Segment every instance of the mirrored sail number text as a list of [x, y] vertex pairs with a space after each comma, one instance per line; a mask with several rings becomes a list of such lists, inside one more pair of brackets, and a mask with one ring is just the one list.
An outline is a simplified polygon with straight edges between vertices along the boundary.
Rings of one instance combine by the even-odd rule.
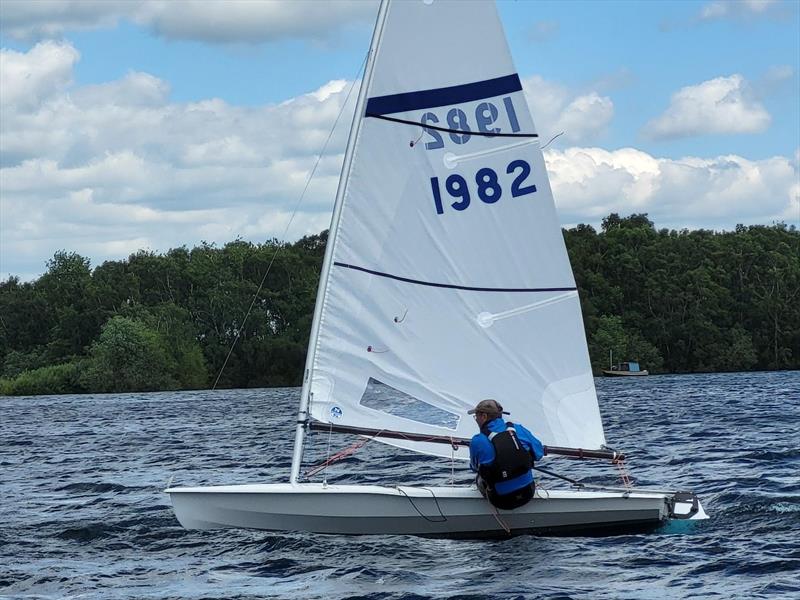
[[[475, 131], [483, 133], [502, 133], [501, 127], [494, 127], [502, 111], [492, 102], [482, 102], [476, 106], [474, 113], [474, 121], [462, 108], [452, 108], [448, 110], [442, 121], [435, 112], [427, 112], [421, 116], [421, 124], [433, 124], [455, 130], [446, 134], [453, 143], [461, 145], [469, 141], [471, 137], [470, 132]], [[511, 133], [519, 133], [520, 127], [511, 96], [502, 99], [502, 107], [511, 129]], [[425, 128], [425, 132], [429, 137], [425, 144], [427, 150], [443, 149], [445, 145], [445, 139], [442, 132], [433, 129]]]
[[[481, 201], [487, 204], [495, 204], [503, 195], [503, 185], [497, 172], [490, 168], [486, 167], [478, 170], [474, 177], [474, 186], [470, 185], [463, 176], [455, 173], [448, 176], [444, 182], [444, 189], [447, 195], [457, 201], [449, 202], [449, 206], [456, 211], [463, 211], [469, 207], [473, 197], [472, 193], [476, 194]], [[512, 177], [503, 177], [506, 186], [510, 185], [510, 193], [513, 198], [534, 193], [538, 190], [534, 184], [526, 184], [527, 179], [531, 172], [531, 165], [524, 160], [518, 159], [509, 163], [506, 169], [506, 174]], [[430, 181], [436, 213], [440, 215], [444, 214], [445, 208], [442, 191], [438, 177], [432, 177]]]

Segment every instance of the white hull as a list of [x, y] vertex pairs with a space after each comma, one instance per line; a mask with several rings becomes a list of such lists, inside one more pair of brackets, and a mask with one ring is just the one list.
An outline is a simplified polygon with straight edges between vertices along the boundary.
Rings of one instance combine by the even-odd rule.
[[[380, 534], [399, 534], [450, 537], [487, 537], [507, 534], [506, 527], [513, 533], [555, 533], [573, 531], [655, 526], [677, 513], [688, 514], [689, 508], [673, 510], [672, 494], [648, 492], [538, 490], [533, 500], [523, 507], [511, 511], [495, 510], [474, 487], [395, 487], [307, 484], [262, 484], [168, 489], [176, 516], [183, 527], [190, 529], [238, 528], [357, 535]], [[706, 518], [701, 508], [692, 518]]]

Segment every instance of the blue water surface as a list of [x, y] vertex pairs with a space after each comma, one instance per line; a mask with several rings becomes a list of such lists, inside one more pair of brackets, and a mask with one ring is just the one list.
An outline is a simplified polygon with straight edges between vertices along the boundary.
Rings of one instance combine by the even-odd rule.
[[[596, 381], [609, 444], [629, 453], [628, 468], [637, 485], [697, 490], [711, 519], [689, 527], [672, 525], [652, 533], [603, 537], [521, 537], [500, 541], [455, 541], [396, 536], [353, 537], [232, 530], [184, 531], [175, 520], [163, 489], [172, 481], [176, 485], [286, 482], [288, 476], [299, 389], [275, 389], [108, 395], [0, 398], [0, 598], [284, 598], [288, 599], [539, 598], [553, 599], [800, 598], [800, 372], [669, 376]], [[393, 449], [372, 441], [355, 454], [314, 477], [340, 483], [431, 484], [465, 483], [472, 479], [465, 466]], [[549, 457], [541, 465], [571, 476], [609, 482], [618, 481], [619, 473], [611, 466]], [[328, 451], [329, 434], [312, 435], [305, 467], [321, 462]], [[330, 440], [331, 453], [349, 445], [355, 439], [335, 434]], [[539, 484], [548, 488], [562, 487], [558, 481], [540, 475]]]

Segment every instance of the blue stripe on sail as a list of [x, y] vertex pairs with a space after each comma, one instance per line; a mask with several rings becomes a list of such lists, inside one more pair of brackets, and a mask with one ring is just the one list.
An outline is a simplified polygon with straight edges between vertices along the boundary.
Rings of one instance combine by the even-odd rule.
[[367, 103], [366, 115], [382, 115], [444, 106], [469, 102], [511, 93], [523, 90], [518, 74], [514, 74], [483, 81], [449, 87], [396, 94], [370, 98]]
[[570, 291], [577, 291], [577, 287], [537, 288], [507, 288], [466, 286], [417, 280], [377, 271], [354, 265], [338, 262], [334, 262], [335, 266], [351, 269], [368, 273], [374, 275], [413, 284], [427, 286], [470, 291], [493, 292], [547, 292]]

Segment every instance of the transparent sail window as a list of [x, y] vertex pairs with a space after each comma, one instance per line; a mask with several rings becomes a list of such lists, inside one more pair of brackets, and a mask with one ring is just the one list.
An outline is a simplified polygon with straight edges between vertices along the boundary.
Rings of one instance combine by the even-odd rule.
[[455, 430], [459, 421], [459, 416], [423, 401], [370, 377], [366, 389], [359, 403], [368, 408], [425, 424]]

